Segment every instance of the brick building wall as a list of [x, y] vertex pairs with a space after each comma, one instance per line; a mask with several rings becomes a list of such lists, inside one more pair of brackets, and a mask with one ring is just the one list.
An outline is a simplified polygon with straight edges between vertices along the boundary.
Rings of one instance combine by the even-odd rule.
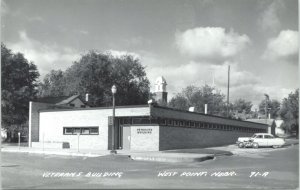
[[242, 121], [220, 117], [209, 115], [201, 114], [193, 112], [183, 111], [160, 107], [154, 107], [154, 105], [151, 109], [151, 115], [155, 117], [159, 117], [170, 118], [188, 120], [197, 121], [208, 122], [212, 122], [218, 124], [229, 125], [247, 127], [251, 128], [266, 129], [266, 125], [258, 123]]
[[230, 144], [234, 144], [238, 137], [248, 137], [253, 135], [253, 133], [249, 133], [236, 131], [228, 131], [214, 130], [202, 129], [188, 128], [178, 127], [160, 126], [159, 133], [159, 150], [177, 149], [192, 148], [198, 148], [218, 146]]

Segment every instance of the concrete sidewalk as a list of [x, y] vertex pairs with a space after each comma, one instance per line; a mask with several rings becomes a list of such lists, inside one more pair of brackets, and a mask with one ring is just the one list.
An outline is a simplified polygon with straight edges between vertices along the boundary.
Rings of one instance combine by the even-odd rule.
[[[117, 150], [117, 154], [113, 156], [127, 156], [134, 160], [143, 161], [147, 161], [170, 162], [197, 162], [206, 160], [214, 158], [215, 154], [204, 152], [206, 151], [199, 151], [203, 149], [198, 149], [198, 152], [186, 152], [180, 151], [176, 152], [166, 151], [135, 151], [121, 150]], [[45, 149], [39, 148], [25, 147], [11, 146], [1, 146], [1, 152], [8, 152], [23, 153], [36, 154], [51, 155], [70, 156], [93, 157], [98, 157], [111, 155], [109, 150], [93, 150], [89, 149], [89, 150], [82, 149], [78, 151], [77, 149], [57, 149], [43, 148]]]
[[[228, 156], [233, 155], [238, 147], [235, 145], [227, 145], [229, 146], [214, 147], [206, 148], [184, 149], [173, 150], [159, 151], [139, 151], [117, 150], [116, 156], [127, 156], [134, 160], [147, 161], [170, 162], [197, 162], [212, 159], [217, 156]], [[22, 147], [7, 145], [1, 145], [1, 152], [15, 152], [28, 153], [50, 155], [72, 156], [91, 157], [98, 157], [111, 155], [109, 150], [104, 150], [80, 149], [79, 151], [76, 149], [65, 149], [35, 148], [20, 146]], [[286, 146], [292, 146], [300, 143], [298, 139], [286, 139]]]
[[7, 152], [26, 153], [38, 154], [53, 155], [70, 156], [74, 156], [93, 157], [98, 157], [108, 155], [111, 153], [107, 150], [99, 151], [101, 150], [79, 150], [79, 151], [76, 149], [58, 149], [44, 148], [45, 149], [40, 148], [26, 147], [10, 146], [2, 147], [4, 146], [1, 147], [1, 152]]

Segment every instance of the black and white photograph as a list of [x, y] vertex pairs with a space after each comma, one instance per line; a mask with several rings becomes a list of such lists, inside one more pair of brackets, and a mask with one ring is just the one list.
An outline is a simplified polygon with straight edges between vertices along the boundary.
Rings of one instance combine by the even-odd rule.
[[188, 189], [299, 189], [299, 67], [298, 0], [1, 0], [1, 189]]

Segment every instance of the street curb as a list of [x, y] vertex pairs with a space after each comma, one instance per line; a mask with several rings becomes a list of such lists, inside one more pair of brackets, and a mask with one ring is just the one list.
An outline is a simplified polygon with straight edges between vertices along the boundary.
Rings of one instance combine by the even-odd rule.
[[199, 157], [169, 157], [159, 156], [141, 155], [130, 155], [129, 157], [133, 160], [142, 161], [146, 161], [163, 162], [201, 162], [207, 160], [214, 159], [214, 155], [211, 155]]
[[106, 156], [106, 154], [98, 154], [86, 153], [82, 153], [66, 152], [49, 151], [34, 151], [22, 150], [6, 149], [1, 149], [1, 152], [19, 153], [23, 153], [36, 154], [53, 155], [70, 156], [87, 157], [97, 157]]
[[283, 145], [283, 147], [285, 147], [297, 145], [300, 143], [298, 142], [294, 143], [288, 144]]

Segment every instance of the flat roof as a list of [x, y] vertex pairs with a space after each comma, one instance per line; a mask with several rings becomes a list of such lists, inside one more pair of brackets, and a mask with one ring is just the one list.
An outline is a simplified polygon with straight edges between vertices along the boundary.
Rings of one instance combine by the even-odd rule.
[[[59, 109], [61, 108], [53, 109], [42, 109], [38, 111], [42, 112], [46, 112], [61, 111], [69, 111], [86, 110], [99, 110], [108, 109], [112, 109], [112, 106], [108, 106], [110, 107], [95, 107], [79, 108], [74, 107]], [[138, 108], [149, 107], [149, 105], [128, 105], [124, 106], [117, 106], [114, 108]]]

